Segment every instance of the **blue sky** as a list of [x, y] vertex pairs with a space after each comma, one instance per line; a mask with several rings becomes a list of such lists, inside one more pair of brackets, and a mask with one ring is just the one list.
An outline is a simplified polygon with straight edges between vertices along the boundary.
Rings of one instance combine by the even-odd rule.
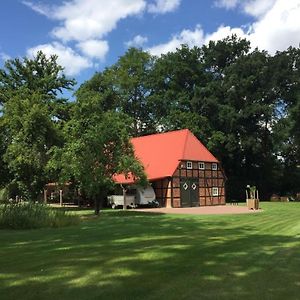
[[119, 56], [123, 55], [129, 46], [135, 46], [140, 47], [156, 55], [175, 50], [180, 44], [185, 43], [190, 46], [206, 44], [210, 40], [217, 40], [233, 33], [250, 40], [252, 46], [267, 50], [272, 54], [279, 50], [284, 50], [290, 45], [298, 47], [300, 40], [300, 0], [165, 0], [43, 0], [39, 1], [31, 0], [0, 0], [0, 67], [7, 58], [33, 56], [40, 49], [49, 55], [55, 53], [59, 55], [59, 63], [65, 67], [66, 74], [74, 78], [80, 83], [90, 78], [95, 71], [100, 71], [116, 62]]

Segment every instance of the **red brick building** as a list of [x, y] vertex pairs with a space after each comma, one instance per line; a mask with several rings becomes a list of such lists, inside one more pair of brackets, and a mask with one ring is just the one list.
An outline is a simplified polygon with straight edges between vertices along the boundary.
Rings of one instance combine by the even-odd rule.
[[[156, 134], [131, 139], [135, 152], [136, 156], [143, 164], [149, 180], [156, 194], [156, 198], [162, 207], [181, 207], [200, 206], [225, 204], [225, 175], [221, 167], [220, 163], [208, 150], [188, 129]], [[125, 179], [124, 175], [119, 175], [114, 178], [116, 182], [122, 184], [133, 184], [132, 179]]]

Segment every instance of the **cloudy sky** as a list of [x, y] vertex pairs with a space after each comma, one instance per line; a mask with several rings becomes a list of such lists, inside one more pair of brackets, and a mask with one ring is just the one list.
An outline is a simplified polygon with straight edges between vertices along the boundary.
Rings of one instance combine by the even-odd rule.
[[13, 0], [0, 0], [0, 67], [6, 59], [34, 55], [38, 50], [42, 50], [47, 54], [56, 53], [59, 57], [59, 63], [65, 67], [66, 74], [77, 79], [79, 83], [91, 77], [94, 72], [112, 64], [131, 46], [140, 47], [156, 55], [175, 50], [181, 44], [196, 45], [200, 46], [211, 40], [217, 40], [233, 33], [249, 39], [254, 47], [267, 50], [272, 54], [279, 50], [284, 50], [290, 45], [298, 47], [300, 40], [300, 0], [145, 0]]

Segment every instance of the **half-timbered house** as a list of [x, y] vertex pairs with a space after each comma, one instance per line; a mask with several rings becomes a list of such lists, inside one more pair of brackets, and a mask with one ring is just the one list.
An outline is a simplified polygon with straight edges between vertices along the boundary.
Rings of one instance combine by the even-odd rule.
[[[144, 166], [149, 181], [154, 189], [157, 199], [162, 207], [184, 207], [199, 206], [218, 205], [225, 204], [225, 175], [220, 163], [216, 157], [187, 129], [180, 130], [134, 138], [131, 141], [133, 145], [136, 156]], [[114, 178], [117, 183], [129, 185], [134, 183], [131, 178], [126, 178], [122, 175], [118, 175]]]

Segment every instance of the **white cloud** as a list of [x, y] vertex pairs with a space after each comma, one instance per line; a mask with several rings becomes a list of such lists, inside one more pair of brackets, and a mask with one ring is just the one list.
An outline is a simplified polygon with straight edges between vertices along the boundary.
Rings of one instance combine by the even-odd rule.
[[228, 26], [221, 26], [214, 32], [210, 34], [205, 35], [200, 25], [197, 25], [195, 30], [184, 30], [180, 33], [173, 36], [172, 39], [165, 43], [157, 45], [148, 49], [151, 54], [156, 55], [165, 54], [165, 53], [174, 51], [182, 45], [182, 44], [186, 44], [190, 47], [197, 46], [201, 47], [203, 44], [207, 44], [211, 40], [215, 41], [223, 39], [234, 34], [240, 37], [246, 37], [245, 32], [240, 28], [231, 28]]
[[147, 49], [151, 54], [156, 55], [164, 54], [165, 53], [174, 51], [182, 44], [186, 44], [191, 47], [196, 46], [201, 46], [204, 42], [205, 40], [204, 33], [200, 25], [197, 25], [194, 31], [185, 29], [186, 30], [181, 31], [181, 33], [174, 35], [171, 40], [170, 40], [166, 43], [160, 44], [153, 47]]
[[221, 8], [232, 9], [239, 7], [245, 13], [255, 17], [258, 17], [262, 15], [272, 8], [272, 7], [276, 1], [277, 0], [216, 0], [215, 3], [216, 6]]
[[61, 25], [53, 29], [52, 34], [55, 37], [65, 42], [74, 40], [77, 41], [83, 41], [93, 39], [99, 39], [111, 31], [116, 27], [118, 21], [127, 17], [140, 14], [145, 10], [146, 6], [145, 0], [115, 0], [111, 1], [103, 0], [88, 0], [88, 4], [86, 0], [70, 0], [59, 6], [48, 6], [34, 3], [30, 1], [23, 1], [24, 4], [39, 13], [48, 17], [48, 18], [60, 21]]
[[243, 6], [242, 8], [244, 12], [255, 17], [256, 21], [251, 26], [251, 31], [247, 32], [241, 28], [220, 27], [215, 33], [211, 34], [211, 36], [214, 40], [216, 36], [221, 36], [224, 31], [237, 33], [238, 36], [247, 38], [251, 42], [252, 48], [257, 47], [262, 50], [266, 50], [273, 54], [277, 51], [281, 51], [284, 50], [290, 46], [299, 47], [300, 38], [299, 40], [300, 32], [300, 23], [299, 19], [300, 13], [300, 0], [291, 0], [287, 1], [283, 0], [251, 0], [251, 1], [242, 1]]
[[132, 40], [131, 40], [125, 43], [126, 46], [129, 47], [133, 47], [140, 48], [144, 46], [146, 42], [147, 43], [148, 42], [148, 38], [140, 35], [135, 36]]
[[137, 15], [143, 12], [146, 6], [145, 0], [116, 0], [112, 1], [102, 0], [89, 0], [88, 5], [86, 0], [73, 0], [71, 1], [65, 2], [60, 6], [53, 8], [52, 18], [61, 21], [61, 25], [55, 28], [52, 32], [53, 36], [66, 42], [71, 40], [82, 41], [93, 39], [100, 39], [115, 28], [119, 20], [123, 19], [130, 16]]
[[[59, 57], [59, 63], [65, 67], [65, 70], [68, 75], [74, 75], [86, 68], [97, 65], [97, 61], [103, 61], [109, 50], [108, 42], [103, 38], [117, 27], [118, 22], [123, 19], [133, 16], [138, 16], [146, 12], [159, 13], [165, 13], [175, 10], [180, 4], [181, 0], [152, 0], [147, 2], [147, 0], [113, 0], [109, 1], [105, 0], [71, 0], [61, 1], [61, 4], [57, 5], [52, 4], [46, 5], [40, 2], [31, 0], [23, 0], [22, 3], [34, 11], [48, 18], [59, 22], [51, 32], [54, 42], [34, 47], [28, 50], [28, 54], [32, 54], [41, 48], [46, 54], [57, 54]], [[142, 47], [147, 41], [147, 37], [137, 35], [133, 40], [125, 43], [128, 46]]]
[[255, 17], [258, 17], [263, 15], [269, 11], [273, 6], [276, 2], [276, 0], [253, 0], [249, 1], [244, 1], [243, 4], [243, 8], [244, 12]]
[[[70, 0], [64, 2], [60, 5], [45, 5], [29, 0], [24, 0], [22, 3], [36, 12], [40, 14], [44, 15], [53, 20], [59, 21], [59, 25], [52, 30], [52, 38], [62, 41], [64, 45], [59, 42], [55, 41], [49, 44], [41, 45], [34, 47], [28, 51], [31, 52], [41, 48], [44, 51], [50, 54], [55, 53], [59, 55], [60, 63], [66, 68], [66, 72], [70, 75], [74, 75], [81, 70], [92, 66], [92, 60], [95, 64], [96, 59], [103, 61], [109, 50], [109, 46], [107, 41], [102, 38], [115, 28], [120, 20], [131, 16], [138, 15], [146, 10], [146, 0], [114, 0], [110, 1], [104, 0]], [[82, 55], [79, 54], [72, 48], [74, 44], [73, 42]], [[72, 42], [71, 46], [69, 42]]]
[[175, 10], [179, 7], [181, 0], [155, 0], [154, 3], [150, 3], [148, 6], [148, 12], [153, 13], [163, 14], [169, 12], [171, 12]]
[[287, 1], [281, 0], [277, 0], [273, 7], [268, 12], [252, 25], [252, 32], [249, 36], [253, 46], [257, 46], [261, 49], [264, 49], [274, 53], [278, 50], [283, 50], [290, 46], [299, 47], [300, 38], [300, 23], [299, 19], [300, 13], [300, 0], [291, 0]]
[[[130, 16], [137, 16], [145, 12], [156, 13], [164, 13], [172, 11], [179, 7], [181, 0], [124, 0], [88, 0], [69, 0], [58, 6], [47, 6], [38, 4], [34, 1], [24, 0], [23, 3], [35, 11], [59, 22], [58, 26], [51, 31], [53, 37], [64, 42], [64, 45], [58, 42], [42, 45], [29, 49], [29, 53], [41, 46], [45, 52], [58, 54], [61, 63], [69, 74], [73, 75], [84, 69], [92, 66], [96, 59], [103, 61], [109, 50], [108, 42], [102, 39], [116, 27], [119, 21]], [[250, 40], [252, 47], [257, 47], [262, 50], [267, 50], [272, 54], [279, 50], [283, 50], [290, 46], [299, 46], [300, 26], [299, 18], [300, 14], [300, 0], [214, 0], [215, 5], [227, 9], [236, 9], [252, 17], [254, 21], [246, 27], [230, 27], [225, 24], [218, 27], [216, 31], [205, 33], [199, 24], [193, 29], [185, 29], [175, 34], [167, 41], [147, 49], [151, 54], [158, 55], [173, 51], [182, 44], [186, 44], [190, 46], [201, 46], [209, 41], [222, 39], [229, 35], [236, 34], [240, 37]], [[124, 44], [128, 46], [143, 47], [148, 41], [147, 37], [138, 35]], [[72, 49], [69, 42], [75, 44], [81, 55]], [[2, 54], [0, 58], [4, 59]]]
[[58, 63], [65, 68], [66, 75], [73, 76], [77, 74], [81, 71], [87, 68], [92, 67], [92, 63], [86, 58], [81, 56], [72, 49], [61, 44], [57, 42], [54, 42], [50, 44], [44, 44], [31, 48], [27, 50], [27, 55], [32, 57], [36, 55], [36, 53], [40, 50], [42, 51], [48, 56], [56, 54], [58, 57]]
[[218, 0], [214, 2], [217, 7], [229, 9], [235, 8], [238, 4], [240, 0]]
[[39, 3], [39, 4], [28, 1], [22, 1], [23, 4], [30, 8], [34, 11], [40, 14], [44, 15], [48, 17], [51, 16], [51, 7], [47, 5]]
[[174, 51], [182, 44], [187, 44], [190, 46], [200, 46], [207, 43], [211, 40], [217, 41], [235, 33], [238, 37], [248, 39], [251, 43], [252, 48], [258, 47], [261, 50], [267, 50], [271, 55], [278, 51], [282, 51], [286, 49], [290, 46], [298, 47], [300, 43], [300, 23], [299, 19], [300, 13], [300, 0], [251, 0], [245, 1], [223, 0], [216, 3], [218, 5], [222, 5], [226, 8], [232, 8], [237, 6], [241, 7], [244, 12], [256, 18], [256, 20], [251, 24], [246, 27], [233, 27], [222, 25], [214, 32], [205, 34], [198, 24], [194, 31], [188, 30], [184, 30], [180, 33], [175, 35], [168, 42], [154, 46], [148, 49], [152, 54], [159, 55], [170, 51]]
[[103, 61], [105, 58], [105, 57], [109, 50], [109, 46], [107, 41], [101, 40], [86, 40], [88, 41], [84, 41], [77, 44], [77, 46], [81, 51], [81, 52], [89, 57], [99, 59]]
[[3, 62], [4, 61], [11, 59], [11, 57], [7, 54], [3, 52], [0, 52], [0, 58]]
[[205, 41], [206, 45], [209, 41], [216, 41], [221, 40], [225, 38], [234, 34], [241, 38], [247, 38], [247, 34], [245, 33], [243, 29], [239, 28], [232, 28], [229, 26], [224, 26], [222, 25], [214, 32], [205, 36]]

